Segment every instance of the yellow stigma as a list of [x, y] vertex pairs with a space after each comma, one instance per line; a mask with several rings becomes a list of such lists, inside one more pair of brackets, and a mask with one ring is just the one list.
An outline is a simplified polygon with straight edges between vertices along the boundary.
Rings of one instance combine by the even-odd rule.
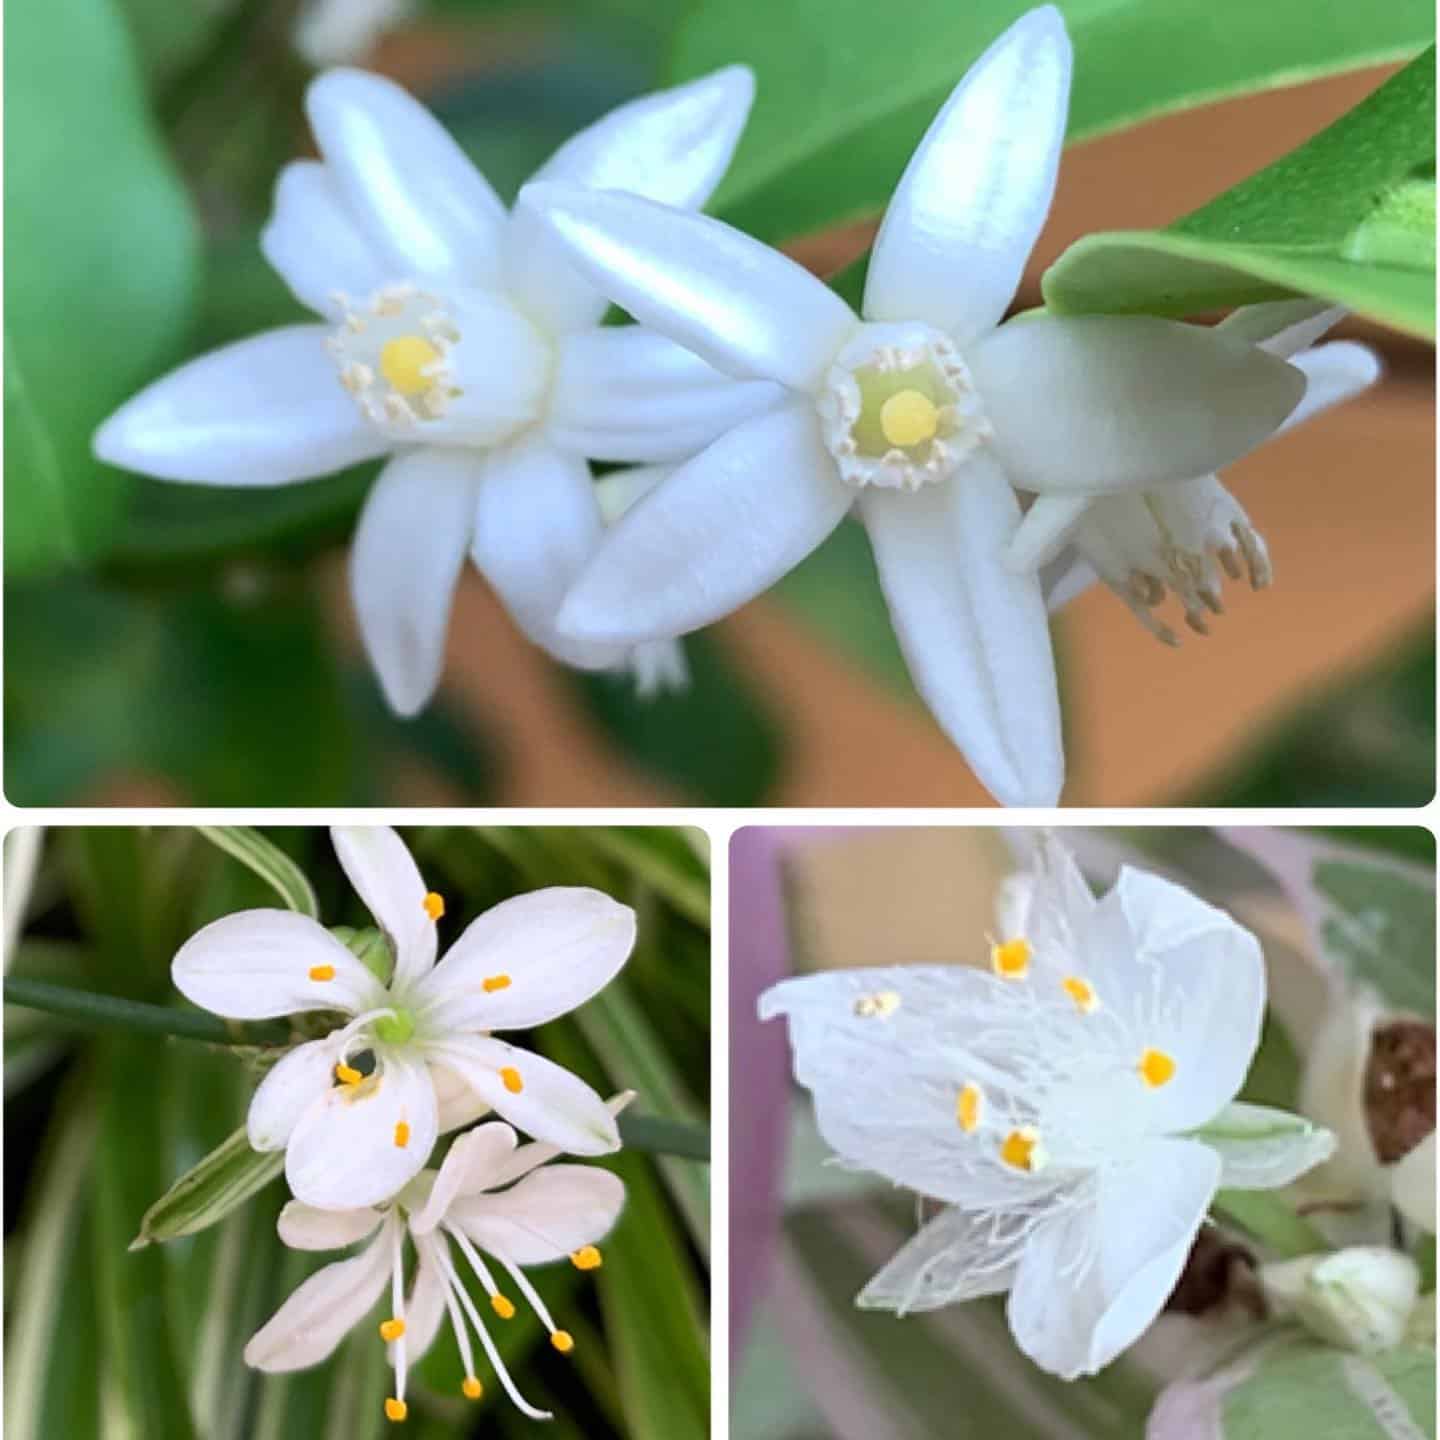
[[983, 1103], [983, 1093], [979, 1085], [973, 1082], [967, 1082], [959, 1092], [956, 1102], [956, 1119], [963, 1131], [973, 1133], [980, 1125]]
[[394, 1126], [394, 1145], [398, 1148], [404, 1148], [408, 1146], [411, 1131], [407, 1122], [401, 1121]]
[[859, 997], [854, 1003], [853, 1010], [856, 1015], [863, 1018], [886, 1018], [900, 1008], [901, 998], [895, 991], [885, 991]]
[[320, 982], [332, 981], [336, 973], [335, 966], [328, 964], [324, 964], [309, 968], [308, 974], [309, 980]]
[[896, 447], [909, 447], [931, 439], [937, 434], [940, 413], [934, 403], [918, 389], [905, 389], [896, 393], [883, 403], [880, 412], [880, 426], [885, 439]]
[[1045, 1158], [1038, 1132], [1032, 1127], [1024, 1126], [1012, 1130], [1006, 1135], [1000, 1146], [1000, 1157], [1003, 1163], [1017, 1169], [1032, 1173], [1043, 1168]]
[[499, 1294], [491, 1296], [491, 1306], [495, 1313], [502, 1319], [511, 1319], [515, 1313], [515, 1306], [508, 1298]]
[[342, 1062], [336, 1065], [335, 1070], [336, 1078], [343, 1084], [351, 1086], [359, 1084], [363, 1080], [362, 1072]]
[[406, 1327], [403, 1318], [395, 1317], [381, 1322], [379, 1326], [380, 1337], [387, 1342], [391, 1342], [401, 1337], [405, 1332]]
[[1142, 1053], [1137, 1068], [1144, 1083], [1151, 1088], [1158, 1088], [1169, 1082], [1175, 1074], [1177, 1067], [1176, 1062], [1168, 1053], [1152, 1048], [1146, 1048]]
[[1031, 956], [1031, 947], [1028, 941], [1022, 938], [1017, 938], [991, 945], [991, 966], [994, 973], [1002, 979], [1011, 980], [1022, 980], [1028, 975]]
[[1093, 986], [1081, 977], [1067, 975], [1062, 981], [1062, 987], [1082, 1013], [1089, 1014], [1095, 1011], [1099, 1006], [1099, 998]]
[[387, 1419], [393, 1422], [403, 1422], [408, 1416], [408, 1406], [404, 1401], [393, 1397], [386, 1399], [384, 1403], [384, 1410]]
[[483, 1386], [476, 1376], [466, 1376], [462, 1382], [461, 1389], [464, 1396], [471, 1400], [479, 1400], [483, 1393]]
[[573, 1265], [579, 1270], [586, 1271], [599, 1268], [602, 1264], [602, 1256], [597, 1246], [587, 1245], [572, 1253], [570, 1257]]
[[432, 921], [438, 921], [445, 913], [445, 903], [443, 897], [436, 892], [429, 892], [424, 897], [422, 903], [424, 910]]
[[557, 1330], [550, 1337], [551, 1344], [559, 1353], [566, 1354], [574, 1349], [574, 1339], [567, 1331]]
[[380, 350], [379, 367], [384, 378], [401, 396], [412, 397], [421, 394], [433, 386], [432, 376], [424, 372], [439, 361], [441, 352], [429, 341], [418, 335], [405, 335], [388, 341]]
[[492, 993], [509, 988], [512, 982], [509, 974], [500, 974], [483, 979], [482, 988], [485, 993]]
[[520, 1094], [523, 1089], [523, 1080], [518, 1070], [508, 1066], [502, 1068], [499, 1073], [506, 1090], [513, 1094]]

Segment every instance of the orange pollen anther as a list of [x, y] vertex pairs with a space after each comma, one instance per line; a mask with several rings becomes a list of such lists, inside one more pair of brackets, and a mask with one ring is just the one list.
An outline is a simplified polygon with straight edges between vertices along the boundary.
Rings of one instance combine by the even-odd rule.
[[405, 1333], [406, 1327], [403, 1318], [395, 1317], [380, 1322], [379, 1328], [380, 1337], [388, 1343], [398, 1339]]
[[464, 1396], [471, 1400], [479, 1400], [483, 1393], [483, 1387], [479, 1379], [474, 1376], [466, 1376], [462, 1382], [461, 1389]]
[[394, 1145], [398, 1148], [405, 1148], [409, 1142], [411, 1131], [407, 1122], [401, 1121], [394, 1126]]
[[994, 973], [1002, 979], [1019, 980], [1026, 978], [1030, 969], [1031, 947], [1028, 941], [1021, 937], [1000, 943], [993, 944], [991, 948], [991, 966]]
[[492, 993], [508, 989], [512, 982], [509, 974], [500, 974], [483, 979], [481, 988], [487, 993]]
[[1000, 1146], [1000, 1157], [1002, 1162], [1016, 1169], [1033, 1172], [1043, 1167], [1043, 1158], [1038, 1132], [1028, 1126], [1011, 1130], [1005, 1137]]
[[983, 1092], [975, 1082], [967, 1082], [959, 1092], [956, 1102], [956, 1119], [962, 1130], [972, 1134], [980, 1125], [983, 1105]]
[[1085, 1014], [1093, 1013], [1099, 1006], [1099, 998], [1093, 986], [1081, 977], [1067, 976], [1061, 981], [1062, 987], [1080, 1011]]
[[336, 974], [335, 966], [328, 964], [322, 964], [310, 968], [308, 972], [308, 978], [313, 981], [320, 982], [332, 981]]
[[432, 921], [438, 921], [445, 913], [445, 903], [443, 897], [438, 892], [429, 892], [424, 897], [422, 903], [424, 910]]
[[508, 1320], [515, 1315], [515, 1306], [506, 1296], [496, 1294], [491, 1297], [491, 1307], [500, 1318]]
[[1162, 1051], [1147, 1047], [1142, 1053], [1137, 1068], [1142, 1079], [1149, 1088], [1157, 1088], [1169, 1082], [1176, 1073], [1177, 1066], [1174, 1058]]
[[513, 1094], [520, 1094], [523, 1089], [523, 1081], [519, 1071], [515, 1067], [502, 1067], [499, 1073], [506, 1090]]
[[405, 1401], [391, 1397], [385, 1400], [384, 1407], [386, 1418], [393, 1422], [403, 1422], [408, 1416], [408, 1407]]
[[357, 1085], [362, 1081], [364, 1075], [358, 1070], [342, 1062], [336, 1065], [335, 1070], [336, 1078], [343, 1084], [352, 1086]]
[[557, 1330], [550, 1337], [551, 1344], [559, 1352], [563, 1354], [571, 1352], [574, 1347], [574, 1339], [567, 1331]]
[[602, 1265], [602, 1256], [597, 1246], [587, 1245], [572, 1253], [570, 1257], [573, 1265], [579, 1270], [586, 1271], [598, 1268]]

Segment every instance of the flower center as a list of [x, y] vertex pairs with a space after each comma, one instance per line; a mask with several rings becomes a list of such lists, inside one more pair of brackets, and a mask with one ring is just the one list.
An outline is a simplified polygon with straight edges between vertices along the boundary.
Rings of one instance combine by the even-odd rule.
[[355, 307], [345, 300], [343, 322], [326, 341], [344, 384], [369, 420], [377, 424], [405, 427], [443, 416], [461, 392], [454, 380], [449, 363], [450, 352], [460, 339], [460, 331], [451, 310], [441, 300], [411, 285], [392, 285], [377, 292], [364, 306]]
[[413, 1035], [416, 1027], [416, 1019], [413, 1012], [403, 1009], [396, 1009], [391, 1013], [376, 1020], [373, 1027], [373, 1032], [377, 1040], [388, 1045], [402, 1045], [408, 1042]]
[[894, 394], [881, 405], [880, 412], [880, 427], [886, 441], [892, 446], [909, 447], [933, 439], [939, 429], [941, 410], [928, 395], [917, 389], [905, 389]]

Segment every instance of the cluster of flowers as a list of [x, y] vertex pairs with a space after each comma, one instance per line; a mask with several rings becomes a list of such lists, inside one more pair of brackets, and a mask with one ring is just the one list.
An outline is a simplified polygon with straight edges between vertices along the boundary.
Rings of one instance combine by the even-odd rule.
[[[283, 171], [263, 253], [320, 323], [277, 329], [194, 360], [129, 401], [96, 434], [102, 459], [170, 480], [222, 485], [281, 485], [389, 454], [358, 525], [350, 577], [363, 637], [392, 707], [406, 715], [422, 709], [438, 682], [453, 591], [467, 553], [532, 641], [578, 668], [632, 670], [644, 691], [685, 681], [677, 637], [723, 618], [802, 562], [854, 510], [867, 529], [894, 625], [918, 691], [986, 786], [1004, 803], [1054, 804], [1064, 781], [1061, 722], [1047, 614], [1100, 578], [1164, 641], [1177, 636], [1152, 612], [1172, 592], [1196, 632], [1220, 609], [1221, 569], [1261, 587], [1272, 573], [1264, 542], [1214, 472], [1298, 420], [1363, 389], [1378, 373], [1371, 353], [1349, 342], [1312, 347], [1342, 312], [1305, 300], [1255, 306], [1212, 328], [1141, 316], [1005, 316], [1051, 204], [1067, 117], [1072, 50], [1059, 12], [1049, 5], [1024, 15], [986, 51], [947, 99], [909, 162], [874, 241], [860, 313], [787, 257], [698, 212], [725, 172], [751, 106], [753, 76], [739, 65], [623, 106], [568, 141], [529, 183], [510, 214], [437, 120], [388, 80], [353, 70], [329, 71], [311, 85], [307, 108], [322, 157]], [[603, 325], [607, 301], [640, 323]], [[630, 465], [595, 482], [590, 461]]]
[[[455, 1251], [471, 1270], [499, 1321], [517, 1314], [505, 1282], [531, 1306], [559, 1353], [573, 1349], [522, 1268], [567, 1259], [582, 1271], [601, 1265], [598, 1243], [615, 1223], [625, 1200], [622, 1181], [601, 1167], [549, 1163], [563, 1153], [594, 1157], [620, 1148], [616, 1117], [632, 1094], [604, 1101], [579, 1078], [542, 1057], [494, 1038], [491, 1032], [536, 1027], [580, 1005], [612, 979], [628, 958], [635, 940], [635, 912], [593, 889], [556, 887], [517, 896], [477, 917], [437, 964], [437, 923], [445, 913], [442, 897], [428, 889], [402, 840], [387, 827], [355, 827], [331, 832], [341, 865], [385, 936], [384, 961], [375, 969], [317, 921], [286, 910], [252, 910], [226, 916], [192, 936], [173, 959], [173, 982], [188, 999], [224, 1017], [244, 1020], [323, 1013], [344, 1016], [343, 1024], [288, 1051], [267, 1073], [250, 1104], [246, 1127], [255, 1150], [285, 1152], [285, 1175], [294, 1196], [278, 1217], [279, 1236], [292, 1249], [332, 1250], [369, 1240], [358, 1254], [323, 1267], [299, 1287], [245, 1347], [246, 1362], [263, 1371], [289, 1371], [317, 1364], [390, 1293], [387, 1314], [378, 1327], [396, 1378], [384, 1412], [393, 1421], [405, 1420], [407, 1372], [432, 1343], [447, 1312], [465, 1369], [463, 1395], [476, 1400], [483, 1394], [471, 1347], [472, 1329], [509, 1397], [529, 1417], [550, 1418], [519, 1395], [457, 1265]], [[502, 1118], [475, 1125], [453, 1140], [438, 1169], [426, 1168], [437, 1140], [492, 1111]], [[417, 1257], [410, 1285], [405, 1284], [407, 1240]], [[533, 1138], [523, 1145], [509, 1121]]]

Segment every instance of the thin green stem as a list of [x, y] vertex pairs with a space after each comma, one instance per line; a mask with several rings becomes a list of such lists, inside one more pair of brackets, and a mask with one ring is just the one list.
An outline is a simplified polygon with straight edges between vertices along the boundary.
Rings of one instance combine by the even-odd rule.
[[1222, 1219], [1242, 1229], [1262, 1244], [1278, 1258], [1287, 1259], [1329, 1250], [1330, 1246], [1318, 1229], [1291, 1209], [1272, 1192], [1256, 1191], [1220, 1190], [1210, 1207]]
[[638, 1150], [707, 1162], [710, 1158], [710, 1142], [708, 1130], [703, 1127], [656, 1117], [626, 1114], [621, 1115], [618, 1122], [622, 1139], [626, 1145]]

